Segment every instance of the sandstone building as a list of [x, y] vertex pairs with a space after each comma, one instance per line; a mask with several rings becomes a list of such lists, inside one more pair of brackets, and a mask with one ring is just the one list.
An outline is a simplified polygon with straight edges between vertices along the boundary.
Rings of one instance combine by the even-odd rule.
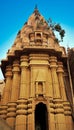
[[5, 120], [6, 123], [10, 126], [12, 130], [65, 130], [72, 130], [74, 129], [73, 114], [73, 101], [70, 76], [68, 69], [67, 58], [68, 58], [64, 47], [60, 46], [58, 42], [57, 43], [56, 38], [52, 30], [49, 28], [47, 23], [44, 18], [39, 12], [37, 8], [36, 8], [33, 13], [23, 27], [18, 33], [14, 43], [10, 50], [9, 50], [7, 54], [7, 58], [1, 62], [1, 67], [3, 74], [5, 78], [5, 85], [3, 93], [3, 98], [1, 99], [0, 108], [0, 118]]
[[70, 77], [72, 82], [71, 85], [72, 93], [73, 105], [73, 118], [74, 116], [74, 48], [72, 48], [70, 49], [69, 47], [68, 52], [68, 58], [70, 70], [71, 77]]

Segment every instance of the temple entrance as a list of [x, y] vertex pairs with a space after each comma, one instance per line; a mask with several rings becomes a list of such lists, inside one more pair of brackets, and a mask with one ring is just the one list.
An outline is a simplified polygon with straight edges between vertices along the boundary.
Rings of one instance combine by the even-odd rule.
[[35, 114], [35, 130], [48, 130], [48, 115], [46, 105], [42, 103], [38, 103], [40, 104], [36, 105]]

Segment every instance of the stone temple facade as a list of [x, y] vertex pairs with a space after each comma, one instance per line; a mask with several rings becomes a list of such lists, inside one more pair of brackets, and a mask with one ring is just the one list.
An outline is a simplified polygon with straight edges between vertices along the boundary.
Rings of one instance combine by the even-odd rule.
[[5, 86], [3, 91], [3, 95], [0, 104], [0, 118], [5, 120], [6, 123], [10, 126], [12, 130], [74, 130], [73, 113], [73, 102], [71, 85], [70, 74], [68, 70], [67, 55], [64, 47], [60, 46], [56, 39], [56, 38], [52, 30], [49, 28], [47, 23], [44, 18], [39, 12], [37, 8], [36, 8], [33, 13], [29, 18], [27, 22], [25, 23], [23, 27], [18, 33], [14, 43], [9, 51], [8, 51], [6, 59], [2, 60], [1, 64], [1, 68], [4, 76], [5, 78]]

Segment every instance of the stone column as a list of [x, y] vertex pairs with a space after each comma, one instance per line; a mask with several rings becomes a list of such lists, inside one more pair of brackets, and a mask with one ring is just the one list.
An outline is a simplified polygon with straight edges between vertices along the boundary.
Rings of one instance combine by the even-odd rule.
[[29, 83], [28, 78], [27, 72], [28, 64], [28, 57], [26, 56], [22, 56], [21, 59], [21, 79], [20, 92], [20, 98], [23, 98], [27, 99], [28, 97], [28, 91], [29, 91], [27, 87], [28, 87], [28, 81]]
[[23, 99], [19, 99], [17, 102], [17, 107], [16, 116], [15, 129], [16, 130], [27, 130], [27, 117], [26, 119], [27, 111], [27, 100]]
[[7, 112], [7, 105], [1, 105], [0, 108], [0, 118], [6, 119], [7, 115], [6, 116]]
[[38, 90], [38, 82], [36, 82], [35, 84], [36, 88], [35, 86], [36, 92], [35, 90], [36, 97], [38, 97], [38, 93], [39, 95]]
[[[31, 87], [30, 85], [31, 89], [30, 87], [31, 92], [30, 90], [30, 95], [31, 99], [33, 97], [35, 97], [35, 77], [37, 73], [36, 68], [32, 65], [30, 65], [31, 71]], [[38, 83], [36, 83], [37, 87], [36, 88], [38, 87]]]
[[72, 113], [71, 103], [70, 105], [71, 101], [73, 100], [71, 100], [69, 104], [69, 101], [68, 100], [72, 98], [69, 96], [71, 96], [70, 93], [71, 92], [69, 88], [70, 88], [69, 77], [68, 79], [68, 74], [67, 70], [64, 70], [64, 74], [65, 84], [66, 90], [67, 100], [63, 101], [64, 111], [65, 118], [66, 126], [66, 130], [69, 130], [67, 129], [72, 130], [74, 129], [73, 126], [74, 128], [73, 124]]
[[48, 81], [48, 96], [49, 98], [53, 98], [53, 91], [52, 80], [51, 69], [49, 67], [48, 74], [48, 79], [47, 77]]
[[64, 114], [63, 101], [59, 99], [55, 99], [57, 100], [54, 100], [55, 106], [55, 123], [56, 129], [54, 130], [66, 130], [66, 123]]
[[74, 130], [74, 124], [72, 116], [71, 107], [69, 102], [67, 101], [63, 103], [64, 107], [65, 121], [66, 119], [65, 123], [66, 121], [66, 130]]
[[24, 55], [25, 56], [21, 56], [21, 78], [20, 91], [19, 100], [17, 102], [17, 108], [16, 115], [17, 113], [16, 119], [15, 130], [26, 130], [27, 128], [27, 105], [28, 91], [29, 91], [28, 88], [29, 90], [28, 85], [29, 81], [28, 80], [27, 70], [28, 66], [28, 57]]
[[65, 88], [63, 76], [64, 70], [63, 71], [63, 66], [62, 62], [58, 62], [58, 67], [57, 71], [58, 75], [59, 83], [61, 95], [61, 97], [63, 101], [67, 101], [66, 93]]
[[17, 101], [18, 97], [19, 97], [19, 93], [20, 83], [20, 74], [19, 61], [15, 60], [17, 61], [14, 61], [13, 66], [13, 76], [12, 89], [11, 98], [11, 102], [13, 102]]
[[7, 66], [6, 69], [6, 76], [5, 74], [6, 78], [6, 82], [3, 95], [2, 106], [0, 108], [1, 109], [0, 113], [0, 117], [4, 119], [6, 119], [7, 109], [7, 104], [10, 100], [11, 91], [12, 81], [12, 70], [11, 66]]
[[48, 117], [49, 121], [49, 130], [55, 130], [55, 115], [54, 112], [55, 114], [54, 103], [52, 99], [49, 99], [49, 113]]
[[35, 113], [33, 109], [34, 105], [32, 102], [32, 99], [29, 99], [28, 102], [28, 113], [27, 117], [28, 115], [27, 122], [27, 130], [35, 130], [35, 119], [34, 121], [35, 116], [34, 118], [35, 114], [34, 116]]
[[16, 111], [16, 103], [14, 102], [10, 102], [9, 104], [8, 102], [7, 115], [6, 121], [10, 127], [14, 130], [15, 128], [15, 123]]
[[6, 78], [6, 82], [3, 95], [3, 99], [2, 104], [7, 104], [10, 100], [11, 93], [12, 85], [12, 70], [11, 66], [7, 66], [6, 69], [6, 75], [5, 73]]
[[[45, 98], [46, 92], [45, 88], [47, 84], [46, 85], [44, 81], [43, 84], [43, 94]], [[49, 89], [48, 88], [48, 90], [49, 90]]]
[[8, 111], [7, 115], [7, 119], [6, 120], [9, 125], [14, 129], [15, 125], [16, 109], [16, 102], [18, 98], [19, 94], [19, 90], [20, 80], [20, 72], [19, 63], [17, 60], [13, 62], [13, 77], [12, 86], [11, 99], [9, 104], [8, 102], [8, 107], [7, 111]]
[[60, 93], [58, 79], [56, 70], [57, 68], [57, 61], [56, 57], [52, 56], [50, 58], [50, 65], [52, 78], [52, 82], [53, 88], [54, 98], [60, 98]]

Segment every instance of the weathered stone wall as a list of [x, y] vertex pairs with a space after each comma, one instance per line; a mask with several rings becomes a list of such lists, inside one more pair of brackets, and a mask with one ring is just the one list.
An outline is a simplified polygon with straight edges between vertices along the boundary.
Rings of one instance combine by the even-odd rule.
[[5, 120], [4, 120], [0, 118], [0, 130], [12, 130], [11, 127], [9, 127]]

